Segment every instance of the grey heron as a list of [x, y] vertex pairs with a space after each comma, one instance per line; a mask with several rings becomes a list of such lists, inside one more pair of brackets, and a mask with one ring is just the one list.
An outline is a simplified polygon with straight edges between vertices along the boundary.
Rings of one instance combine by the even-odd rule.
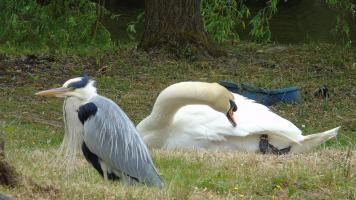
[[[142, 182], [149, 186], [153, 186], [162, 187], [163, 184], [156, 170], [146, 146], [140, 137], [134, 125], [125, 113], [121, 110], [119, 106], [111, 100], [97, 94], [94, 81], [89, 79], [87, 75], [71, 79], [65, 82], [62, 87], [43, 91], [36, 93], [39, 96], [45, 96], [64, 97], [66, 98], [63, 106], [66, 134], [70, 134], [64, 138], [69, 145], [81, 145], [81, 149], [86, 160], [107, 180], [122, 179], [125, 184], [132, 184], [136, 182]], [[73, 149], [77, 147], [70, 147]]]

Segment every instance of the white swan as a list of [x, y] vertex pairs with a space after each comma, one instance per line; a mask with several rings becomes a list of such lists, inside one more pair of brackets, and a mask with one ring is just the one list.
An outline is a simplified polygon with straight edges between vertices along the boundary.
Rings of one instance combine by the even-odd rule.
[[[297, 128], [294, 124], [269, 110], [266, 106], [255, 102], [240, 95], [232, 93], [222, 86], [216, 83], [192, 82], [180, 82], [172, 85], [163, 90], [158, 97], [153, 107], [151, 114], [141, 121], [136, 128], [143, 138], [144, 141], [149, 147], [170, 149], [181, 148], [198, 148], [217, 150], [234, 150], [246, 152], [256, 152], [282, 154], [287, 153], [300, 153], [309, 151], [320, 144], [336, 135], [340, 127], [335, 128], [321, 133], [303, 136], [301, 130]], [[238, 108], [233, 114], [234, 105], [234, 101]]]

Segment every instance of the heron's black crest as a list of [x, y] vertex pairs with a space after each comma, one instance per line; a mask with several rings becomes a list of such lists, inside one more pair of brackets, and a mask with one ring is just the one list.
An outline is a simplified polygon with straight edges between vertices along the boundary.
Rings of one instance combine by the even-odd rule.
[[84, 123], [90, 116], [94, 116], [95, 115], [97, 111], [97, 107], [94, 103], [90, 102], [88, 103], [83, 105], [79, 107], [78, 116], [79, 120], [84, 124]]
[[89, 82], [89, 77], [86, 75], [84, 75], [80, 77], [81, 79], [79, 81], [73, 82], [68, 85], [69, 88], [82, 88], [86, 86]]
[[237, 107], [236, 103], [232, 100], [228, 100], [230, 101], [230, 105], [234, 112], [237, 111]]

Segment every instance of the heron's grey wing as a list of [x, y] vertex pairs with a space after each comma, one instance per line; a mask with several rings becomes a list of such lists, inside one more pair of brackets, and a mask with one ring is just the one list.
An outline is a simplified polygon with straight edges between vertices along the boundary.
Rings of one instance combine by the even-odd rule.
[[162, 186], [161, 180], [154, 166], [146, 146], [140, 137], [131, 121], [121, 109], [111, 100], [101, 96], [98, 96], [91, 99], [90, 102], [95, 104], [97, 108], [95, 115], [88, 118], [84, 123], [84, 141], [90, 150], [114, 169], [127, 175], [137, 179], [149, 185]]

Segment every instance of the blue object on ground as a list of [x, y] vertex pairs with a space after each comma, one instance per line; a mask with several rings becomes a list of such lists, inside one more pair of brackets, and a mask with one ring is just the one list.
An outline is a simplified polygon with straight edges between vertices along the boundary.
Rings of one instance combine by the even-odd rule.
[[273, 90], [269, 90], [261, 88], [258, 88], [254, 86], [247, 84], [242, 84], [238, 85], [229, 81], [224, 80], [220, 80], [218, 83], [226, 88], [230, 91], [244, 96], [257, 102], [269, 106], [273, 105], [279, 102], [288, 103], [294, 103], [299, 101], [301, 97], [299, 87], [293, 86], [295, 87], [284, 88]]

